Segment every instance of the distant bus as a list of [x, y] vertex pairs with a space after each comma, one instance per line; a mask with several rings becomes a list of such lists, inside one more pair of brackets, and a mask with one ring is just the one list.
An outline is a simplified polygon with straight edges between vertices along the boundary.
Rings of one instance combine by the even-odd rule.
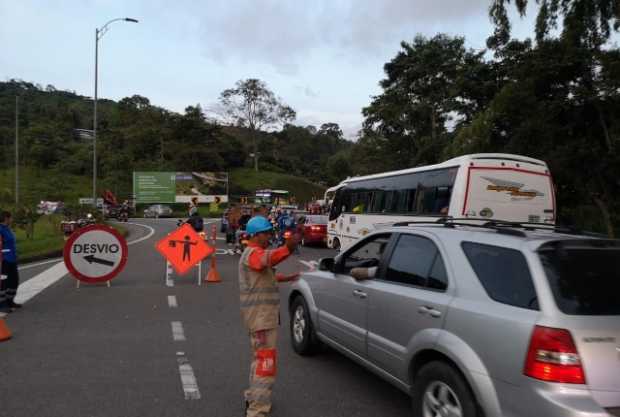
[[440, 164], [347, 179], [332, 189], [336, 192], [330, 211], [328, 229], [328, 247], [342, 249], [379, 227], [402, 221], [436, 221], [441, 217], [464, 218], [479, 218], [511, 221], [555, 224], [556, 214], [554, 186], [547, 164], [542, 161], [523, 156], [506, 154], [475, 154], [455, 158]]
[[291, 201], [290, 196], [288, 191], [284, 190], [279, 190], [263, 189], [261, 190], [257, 190], [255, 194], [255, 204], [259, 205], [274, 206], [278, 206], [289, 205]]

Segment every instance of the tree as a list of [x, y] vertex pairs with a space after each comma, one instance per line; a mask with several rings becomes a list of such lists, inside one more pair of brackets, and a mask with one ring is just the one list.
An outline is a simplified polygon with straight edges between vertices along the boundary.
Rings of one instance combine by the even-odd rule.
[[264, 82], [258, 79], [238, 80], [235, 87], [223, 91], [220, 96], [220, 102], [223, 106], [226, 113], [237, 126], [249, 128], [252, 137], [255, 169], [258, 172], [258, 158], [257, 131], [295, 120], [296, 112], [274, 95]]
[[337, 139], [341, 139], [343, 138], [343, 134], [342, 130], [338, 124], [336, 123], [331, 122], [327, 123], [321, 124], [318, 134], [323, 135], [330, 136]]
[[[598, 49], [611, 37], [612, 29], [617, 32], [620, 28], [620, 3], [616, 0], [536, 0], [536, 4], [539, 5], [536, 26], [536, 38], [539, 43], [548, 38], [552, 30], [557, 28], [559, 18], [563, 16], [561, 37], [573, 45], [579, 45], [591, 49]], [[490, 17], [495, 26], [494, 34], [488, 39], [488, 46], [494, 49], [498, 49], [510, 42], [510, 35], [511, 25], [508, 17], [507, 8], [512, 0], [492, 0], [489, 12]], [[526, 15], [528, 4], [532, 1], [524, 0], [514, 0], [514, 4], [522, 17]]]
[[387, 78], [379, 82], [384, 92], [373, 98], [371, 104], [363, 109], [365, 137], [374, 144], [370, 147], [385, 152], [384, 157], [390, 159], [394, 169], [408, 167], [421, 163], [436, 162], [439, 153], [429, 151], [441, 145], [448, 131], [448, 124], [454, 124], [471, 119], [476, 111], [484, 106], [493, 97], [493, 73], [482, 59], [482, 53], [466, 49], [463, 38], [440, 34], [430, 39], [418, 35], [412, 43], [401, 42], [401, 50], [384, 68]]
[[[592, 171], [581, 185], [598, 208], [605, 220], [608, 233], [613, 236], [613, 207], [616, 203], [617, 185], [605, 178], [611, 167], [614, 167], [618, 160], [617, 137], [613, 137], [613, 115], [609, 110], [613, 101], [617, 100], [618, 90], [610, 96], [608, 87], [614, 73], [613, 66], [609, 61], [610, 55], [602, 48], [610, 38], [613, 30], [617, 32], [620, 28], [620, 3], [616, 0], [536, 0], [538, 7], [536, 30], [536, 37], [539, 48], [553, 40], [553, 29], [557, 29], [559, 19], [562, 18], [562, 28], [557, 46], [563, 50], [563, 59], [571, 63], [572, 77], [566, 87], [568, 95], [564, 102], [570, 106], [579, 119], [567, 119], [581, 135], [568, 135], [564, 149], [573, 151], [566, 154], [566, 163], [577, 156], [574, 166], [586, 162]], [[489, 13], [495, 25], [495, 31], [488, 41], [489, 46], [495, 49], [500, 55], [510, 39], [510, 23], [507, 13], [507, 7], [511, 0], [493, 0]], [[516, 7], [521, 16], [525, 16], [529, 0], [515, 0]], [[582, 120], [587, 128], [583, 129], [577, 124]]]

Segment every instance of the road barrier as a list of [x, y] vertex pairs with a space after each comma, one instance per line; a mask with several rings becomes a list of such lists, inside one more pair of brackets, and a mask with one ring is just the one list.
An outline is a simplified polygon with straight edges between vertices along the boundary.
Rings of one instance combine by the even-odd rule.
[[[205, 277], [204, 282], [209, 283], [217, 283], [222, 282], [219, 272], [217, 271], [216, 258], [216, 253], [214, 252], [211, 256], [211, 263], [209, 271]], [[217, 228], [216, 223], [212, 225], [211, 235], [213, 247], [216, 247], [217, 232]]]

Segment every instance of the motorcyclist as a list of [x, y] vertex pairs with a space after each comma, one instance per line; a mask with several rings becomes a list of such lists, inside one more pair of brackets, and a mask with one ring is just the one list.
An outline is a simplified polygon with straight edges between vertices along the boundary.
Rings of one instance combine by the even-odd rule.
[[119, 210], [119, 216], [121, 220], [125, 221], [128, 219], [129, 215], [129, 204], [128, 200], [125, 200], [121, 205], [120, 209]]
[[280, 238], [281, 245], [284, 241], [286, 232], [294, 233], [295, 231], [296, 225], [294, 217], [291, 211], [284, 211], [282, 216], [278, 219]]

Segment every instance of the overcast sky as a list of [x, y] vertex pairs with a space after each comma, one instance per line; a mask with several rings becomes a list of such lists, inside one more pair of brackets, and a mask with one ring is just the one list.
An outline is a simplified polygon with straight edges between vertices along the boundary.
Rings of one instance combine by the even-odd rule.
[[[419, 33], [430, 37], [439, 32], [465, 36], [469, 47], [481, 49], [492, 30], [487, 13], [490, 0], [223, 0], [142, 0], [122, 1], [91, 0], [71, 1], [49, 0], [0, 0], [0, 80], [16, 78], [92, 96], [94, 73], [94, 31], [111, 18], [127, 16], [141, 20], [139, 24], [116, 22], [100, 42], [100, 97], [118, 99], [136, 94], [148, 97], [153, 104], [180, 112], [187, 106], [199, 103], [207, 109], [212, 108], [221, 91], [243, 78], [259, 78], [298, 113], [297, 125], [338, 122], [349, 137], [353, 137], [362, 122], [361, 111], [380, 90], [377, 83], [383, 78], [383, 65], [398, 52], [400, 40], [411, 40]], [[522, 22], [515, 17], [514, 34], [521, 38], [533, 35], [532, 17]]]

